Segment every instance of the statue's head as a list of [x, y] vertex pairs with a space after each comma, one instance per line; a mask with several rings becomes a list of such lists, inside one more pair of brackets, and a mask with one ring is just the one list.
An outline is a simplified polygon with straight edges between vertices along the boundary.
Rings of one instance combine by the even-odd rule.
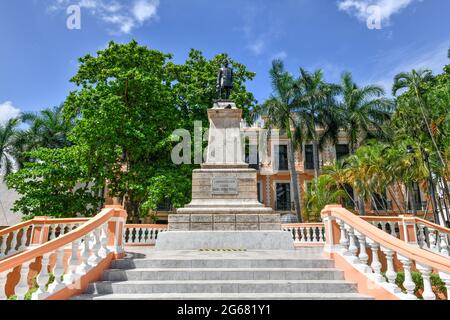
[[226, 69], [229, 65], [229, 61], [228, 58], [226, 58], [223, 63], [223, 65]]

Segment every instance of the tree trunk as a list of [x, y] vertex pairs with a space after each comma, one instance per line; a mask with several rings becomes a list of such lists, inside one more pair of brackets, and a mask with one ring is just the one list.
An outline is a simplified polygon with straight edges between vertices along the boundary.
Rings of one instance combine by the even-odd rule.
[[291, 139], [289, 139], [288, 142], [288, 164], [290, 172], [291, 179], [291, 183], [293, 190], [293, 194], [296, 213], [299, 223], [302, 223], [300, 200], [298, 184], [298, 179], [296, 170], [295, 165], [295, 152]]
[[316, 139], [314, 139], [313, 144], [313, 155], [314, 169], [314, 173], [316, 182], [316, 186], [317, 188], [317, 184], [318, 178], [320, 174], [319, 156], [318, 147], [318, 143]]
[[413, 187], [412, 183], [408, 185], [407, 186], [407, 191], [410, 209], [412, 214], [415, 215], [417, 214], [414, 198], [413, 193]]
[[355, 191], [355, 196], [357, 200], [358, 204], [358, 210], [360, 214], [360, 215], [364, 216], [366, 212], [365, 211], [365, 202], [363, 198]]

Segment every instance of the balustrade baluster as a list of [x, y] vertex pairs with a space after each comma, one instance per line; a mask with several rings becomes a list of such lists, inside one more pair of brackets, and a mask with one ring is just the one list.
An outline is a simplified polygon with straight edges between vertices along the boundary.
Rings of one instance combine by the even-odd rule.
[[82, 275], [86, 274], [91, 268], [91, 267], [88, 262], [88, 260], [90, 256], [90, 248], [89, 244], [90, 236], [91, 235], [87, 234], [83, 237], [82, 249], [81, 250], [80, 256], [81, 260], [80, 264], [77, 269], [77, 274]]
[[13, 254], [17, 252], [16, 248], [18, 239], [17, 240], [19, 230], [15, 230], [14, 232], [13, 230], [12, 238], [9, 251], [8, 250], [8, 255], [9, 255]]
[[449, 254], [448, 246], [446, 237], [448, 236], [444, 233], [440, 233], [439, 235], [440, 241], [440, 253], [444, 255], [448, 256]]
[[49, 230], [48, 241], [51, 241], [56, 238], [56, 230], [58, 225], [51, 225], [50, 227], [49, 225]]
[[417, 225], [418, 233], [418, 243], [421, 248], [422, 248], [426, 245], [425, 241], [426, 239], [424, 231], [424, 226], [419, 224]]
[[20, 279], [14, 290], [17, 300], [24, 300], [26, 295], [30, 289], [29, 280], [30, 262], [26, 262], [22, 264], [20, 271]]
[[302, 243], [306, 242], [305, 236], [304, 233], [304, 227], [300, 227], [299, 230], [301, 238], [300, 241]]
[[57, 250], [54, 253], [55, 260], [55, 264], [52, 271], [54, 276], [54, 281], [48, 287], [48, 292], [50, 293], [54, 293], [58, 291], [65, 286], [63, 284], [63, 279], [65, 272], [65, 262], [66, 258], [65, 256], [64, 247], [62, 247]]
[[[359, 253], [358, 257], [359, 261], [361, 264], [366, 266], [368, 262], [368, 256], [366, 248], [366, 237], [362, 234], [358, 232], [355, 230], [354, 232], [357, 238], [358, 238], [359, 246]], [[366, 272], [368, 272], [369, 268], [367, 268]]]
[[428, 228], [429, 232], [429, 249], [433, 251], [436, 251], [437, 248], [436, 243], [436, 237], [435, 230], [431, 228]]
[[395, 223], [391, 222], [389, 222], [390, 231], [390, 235], [394, 236], [392, 237], [397, 237], [395, 229]]
[[339, 240], [340, 246], [340, 250], [344, 255], [348, 252], [348, 248], [349, 242], [347, 238], [347, 233], [345, 227], [345, 223], [341, 220], [337, 219], [339, 220], [336, 220], [340, 228], [340, 242]]
[[135, 242], [136, 244], [137, 234], [136, 228], [133, 227], [130, 233], [131, 238], [131, 242], [134, 244]]
[[300, 228], [298, 228], [295, 227], [291, 229], [294, 231], [294, 238], [296, 243], [300, 243], [302, 241], [300, 232]]
[[406, 289], [407, 293], [405, 297], [406, 299], [413, 300], [417, 299], [418, 298], [414, 295], [414, 291], [416, 286], [412, 279], [411, 271], [411, 267], [412, 261], [408, 258], [397, 254], [399, 261], [402, 263], [404, 272], [404, 281], [402, 285]]
[[99, 254], [101, 247], [100, 239], [98, 229], [95, 229], [91, 234], [93, 239], [92, 242], [91, 250], [91, 254], [88, 260], [88, 261], [91, 266], [95, 266], [101, 261], [101, 257]]
[[22, 231], [22, 235], [20, 240], [20, 244], [18, 250], [20, 251], [26, 248], [27, 234], [28, 226], [21, 229]]
[[325, 241], [324, 236], [324, 229], [321, 227], [318, 228], [319, 232], [319, 242], [323, 242]]
[[305, 229], [306, 236], [305, 238], [306, 242], [311, 242], [311, 238], [310, 229], [311, 228], [307, 227]]
[[0, 259], [4, 258], [6, 255], [7, 244], [8, 234], [1, 236], [0, 239], [1, 243], [0, 248]]
[[78, 254], [79, 244], [80, 240], [79, 239], [75, 240], [71, 243], [71, 255], [68, 261], [67, 269], [67, 273], [64, 275], [64, 279], [63, 281], [66, 285], [70, 285], [71, 284], [76, 280], [77, 276], [77, 271], [76, 273], [79, 263]]
[[376, 282], [380, 283], [385, 282], [386, 282], [385, 278], [381, 275], [381, 271], [382, 265], [379, 259], [378, 253], [380, 249], [380, 245], [376, 242], [368, 238], [367, 241], [371, 249], [372, 255], [372, 260], [371, 265], [370, 265], [373, 271]]
[[143, 231], [144, 239], [143, 243], [146, 244], [150, 243], [151, 239], [151, 230], [148, 228], [144, 228]]
[[424, 300], [435, 300], [436, 298], [435, 294], [433, 292], [431, 284], [430, 277], [432, 270], [432, 268], [428, 267], [428, 266], [417, 263], [416, 264], [417, 269], [421, 272], [423, 280], [424, 289], [423, 290], [422, 296]]
[[400, 292], [400, 290], [396, 284], [395, 281], [397, 277], [397, 272], [395, 271], [394, 264], [394, 258], [395, 252], [389, 249], [382, 247], [381, 248], [386, 257], [387, 270], [386, 271], [386, 278], [387, 278], [391, 288], [395, 292]]
[[105, 258], [111, 251], [108, 248], [108, 223], [106, 223], [101, 226], [100, 231], [101, 236], [100, 238], [101, 244], [101, 248], [99, 253], [101, 257]]
[[354, 230], [351, 226], [347, 225], [346, 227], [349, 239], [349, 244], [348, 251], [350, 258], [351, 256], [352, 263], [358, 264], [360, 262], [357, 256], [358, 247], [356, 245]]
[[41, 269], [36, 278], [36, 281], [38, 285], [38, 289], [32, 295], [32, 300], [41, 300], [45, 299], [48, 295], [48, 288], [46, 287], [48, 282], [50, 278], [49, 265], [50, 255], [49, 253], [42, 255], [41, 268]]
[[[71, 230], [70, 225], [62, 224], [60, 226], [60, 232], [59, 236], [61, 236], [66, 235], [64, 234], [71, 232]], [[67, 233], [66, 231], [66, 226], [67, 228]]]

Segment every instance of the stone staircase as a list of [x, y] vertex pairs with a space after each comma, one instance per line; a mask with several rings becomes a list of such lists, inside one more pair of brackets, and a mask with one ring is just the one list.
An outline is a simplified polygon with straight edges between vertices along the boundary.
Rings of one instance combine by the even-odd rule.
[[334, 299], [347, 300], [372, 298], [358, 294], [356, 284], [345, 281], [343, 272], [335, 268], [333, 260], [323, 258], [321, 254], [322, 248], [300, 248], [294, 251], [207, 251], [155, 251], [149, 248], [140, 252], [129, 253], [125, 259], [113, 261], [111, 269], [105, 271], [101, 281], [90, 284], [86, 293], [72, 299], [77, 300], [116, 300], [120, 299], [139, 300], [191, 300], [202, 299], [206, 300], [217, 299], [230, 300], [299, 299]]

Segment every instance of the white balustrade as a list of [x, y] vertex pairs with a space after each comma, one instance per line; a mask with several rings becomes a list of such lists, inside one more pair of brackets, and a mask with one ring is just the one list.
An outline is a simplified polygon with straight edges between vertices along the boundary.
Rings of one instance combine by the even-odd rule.
[[292, 235], [294, 243], [299, 245], [307, 243], [310, 244], [323, 244], [325, 241], [324, 226], [320, 224], [288, 224], [286, 225], [282, 225], [282, 230], [290, 232]]
[[[348, 212], [348, 217], [344, 215], [348, 221], [341, 218], [343, 214], [339, 210], [340, 216], [327, 218], [339, 225], [340, 234], [339, 238], [334, 239], [333, 243], [340, 246], [330, 246], [326, 251], [339, 253], [345, 260], [375, 283], [399, 298], [406, 300], [415, 300], [419, 298], [426, 300], [433, 300], [437, 298], [435, 290], [431, 285], [431, 275], [438, 273], [450, 294], [450, 274], [447, 270], [450, 265], [450, 261], [446, 264], [441, 255], [448, 257], [448, 242], [447, 233], [441, 232], [427, 226], [417, 227], [418, 242], [428, 249], [428, 245], [437, 247], [441, 254], [434, 259], [428, 251], [423, 250], [425, 257], [420, 259], [420, 253], [413, 250], [421, 250], [411, 246], [411, 253], [405, 248], [406, 244], [398, 249], [392, 244], [392, 240], [385, 243], [381, 235], [373, 236], [374, 230], [370, 232], [359, 224], [352, 224], [353, 215]], [[367, 229], [370, 225], [388, 232], [385, 237], [393, 237], [392, 232], [394, 228], [391, 224], [388, 229], [385, 224], [374, 221], [368, 221]], [[419, 272], [423, 280], [423, 290], [419, 290], [418, 283], [413, 282]], [[398, 283], [399, 273], [404, 274], [403, 283]], [[370, 266], [367, 264], [371, 261]]]
[[[162, 225], [161, 226], [153, 225], [147, 225], [143, 224], [138, 227], [134, 225], [130, 226], [125, 225], [125, 228], [123, 237], [125, 245], [144, 245], [142, 246], [151, 245], [155, 245], [159, 233], [167, 231], [167, 227]], [[293, 236], [295, 240], [295, 235], [293, 235]]]
[[[44, 299], [66, 287], [78, 283], [79, 279], [89, 271], [111, 252], [107, 247], [108, 235], [107, 223], [103, 223], [80, 237], [72, 241], [63, 242], [57, 249], [47, 252], [40, 256], [34, 256], [29, 260], [12, 267], [8, 270], [3, 269], [0, 275], [0, 300], [7, 299], [4, 288], [13, 286], [13, 291], [18, 300], [23, 300], [29, 294], [31, 289], [35, 291], [30, 295], [32, 300], [40, 300]], [[50, 227], [49, 234], [49, 239], [55, 238], [71, 232], [76, 225], [72, 224], [68, 224], [66, 233], [65, 226], [60, 224], [55, 224]], [[7, 274], [14, 272], [19, 275], [19, 282], [15, 285], [8, 283]], [[31, 266], [33, 266], [33, 276], [36, 276], [34, 284], [31, 275]], [[21, 236], [21, 245], [25, 244], [26, 238]], [[39, 265], [39, 260], [41, 261], [40, 266], [40, 270], [35, 270]], [[21, 229], [24, 233], [28, 231], [28, 227], [25, 229]], [[55, 279], [50, 282], [52, 273]], [[36, 289], [31, 287], [37, 283]], [[19, 256], [17, 256], [18, 261], [22, 261]], [[14, 235], [17, 236], [17, 230]]]

